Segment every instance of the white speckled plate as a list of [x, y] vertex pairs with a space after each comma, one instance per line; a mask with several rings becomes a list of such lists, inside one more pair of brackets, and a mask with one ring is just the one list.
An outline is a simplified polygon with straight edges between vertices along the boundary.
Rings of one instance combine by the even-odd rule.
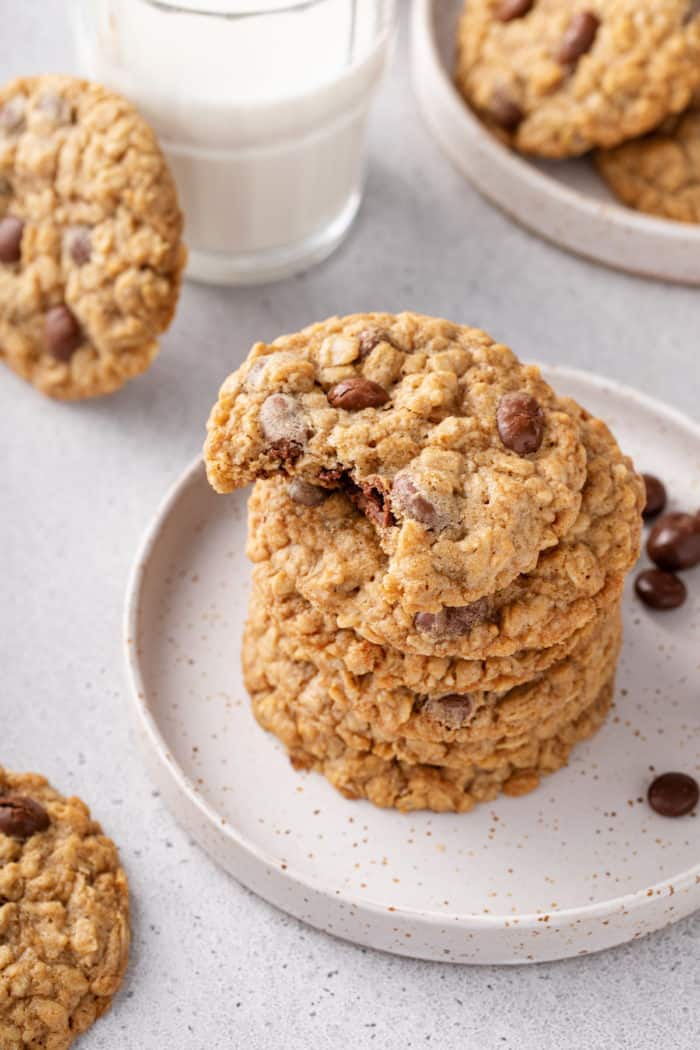
[[[629, 593], [625, 603], [626, 636], [614, 713], [599, 735], [576, 750], [569, 767], [549, 778], [532, 795], [489, 803], [467, 815], [401, 814], [342, 799], [319, 774], [293, 772], [279, 743], [254, 723], [241, 679], [239, 647], [250, 576], [244, 553], [246, 493], [220, 497], [208, 487], [201, 464], [194, 463], [167, 497], [140, 550], [129, 587], [126, 616], [128, 664], [143, 750], [154, 778], [178, 819], [214, 858], [251, 889], [288, 912], [335, 935], [390, 952], [454, 962], [513, 963], [585, 954], [643, 935], [700, 908], [700, 824], [695, 816], [674, 820], [655, 815], [643, 800], [652, 773], [677, 769], [700, 776], [700, 722], [698, 648], [700, 617], [700, 569], [686, 575], [692, 600], [674, 613], [650, 613]], [[607, 420], [641, 467], [666, 478], [675, 506], [700, 506], [700, 429], [662, 405], [584, 373], [546, 369], [558, 387]]]
[[618, 204], [587, 158], [565, 161], [538, 161], [517, 155], [488, 133], [462, 100], [453, 83], [455, 27], [464, 0], [415, 0], [413, 8], [412, 52], [414, 90], [427, 123], [442, 149], [479, 191], [523, 225], [564, 248], [616, 268], [677, 282], [700, 284], [700, 226], [649, 216]]

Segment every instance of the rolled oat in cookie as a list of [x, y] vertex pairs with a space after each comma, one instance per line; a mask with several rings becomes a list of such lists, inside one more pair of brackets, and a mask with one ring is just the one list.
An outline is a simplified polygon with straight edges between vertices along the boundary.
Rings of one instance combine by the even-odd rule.
[[62, 798], [41, 775], [11, 773], [0, 767], [0, 1042], [1, 1050], [65, 1050], [109, 1008], [127, 967], [130, 938], [128, 885], [114, 843], [104, 835], [84, 803], [75, 797]]
[[471, 107], [496, 134], [520, 151], [548, 157], [578, 156], [596, 146], [610, 148], [645, 134], [670, 115], [684, 111], [700, 81], [700, 6], [696, 0], [580, 0], [466, 0], [458, 31], [456, 83]]
[[[407, 607], [468, 606], [534, 568], [542, 551], [555, 546], [575, 521], [580, 508], [586, 461], [578, 418], [564, 411], [536, 367], [522, 365], [512, 352], [479, 330], [420, 315], [359, 314], [329, 320], [268, 344], [255, 344], [246, 362], [225, 381], [209, 419], [205, 456], [209, 479], [216, 490], [224, 493], [254, 480], [288, 473], [312, 488], [343, 492], [371, 523], [389, 560], [388, 570]], [[297, 498], [309, 500], [311, 489], [296, 488]]]
[[181, 239], [183, 221], [173, 180], [153, 133], [129, 102], [96, 84], [64, 76], [48, 75], [15, 80], [0, 90], [0, 355], [12, 369], [48, 396], [68, 400], [111, 393], [147, 368], [158, 351], [157, 339], [170, 323], [176, 306], [186, 254]]

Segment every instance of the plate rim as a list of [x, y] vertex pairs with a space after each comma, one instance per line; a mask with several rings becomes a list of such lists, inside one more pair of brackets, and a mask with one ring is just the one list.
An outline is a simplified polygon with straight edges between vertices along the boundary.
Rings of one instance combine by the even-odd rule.
[[[611, 224], [628, 237], [643, 237], [648, 244], [661, 241], [693, 251], [700, 248], [700, 226], [639, 212], [614, 201], [597, 200], [542, 171], [487, 132], [461, 98], [442, 60], [434, 29], [435, 0], [414, 0], [411, 23], [411, 39], [413, 84], [426, 124], [448, 157], [470, 180], [480, 193], [518, 222], [552, 243], [590, 259], [620, 270], [694, 287], [700, 282], [700, 271], [682, 276], [654, 269], [652, 264], [613, 262], [609, 254], [597, 254], [578, 245], [572, 235], [563, 233], [558, 238], [542, 226], [530, 222], [511, 207], [498, 192], [468, 171], [454, 143], [446, 142], [429, 110], [432, 106], [429, 96], [433, 91], [452, 121], [462, 125], [477, 142], [479, 149], [498, 170], [512, 179], [514, 184], [525, 183], [540, 199], [556, 203], [560, 217], [574, 212], [587, 222]], [[428, 72], [431, 81], [428, 87], [422, 74]]]
[[[180, 764], [174, 759], [149, 706], [145, 682], [139, 665], [137, 640], [141, 596], [150, 557], [174, 507], [183, 491], [203, 473], [204, 463], [200, 452], [168, 488], [143, 534], [128, 576], [122, 623], [122, 637], [132, 712], [162, 767], [188, 801], [218, 834], [226, 836], [232, 845], [246, 853], [264, 869], [278, 869], [278, 859], [242, 834], [201, 795]], [[672, 887], [676, 894], [700, 883], [700, 861], [690, 869], [635, 891], [605, 900], [569, 908], [551, 910], [558, 926], [567, 927], [582, 919], [596, 920], [621, 912], [637, 911]], [[587, 370], [561, 365], [532, 362], [547, 376], [587, 384], [634, 402], [647, 411], [653, 411], [689, 431], [700, 444], [700, 425], [680, 410], [624, 383]], [[541, 912], [484, 914], [472, 912], [441, 913], [436, 911], [397, 906], [392, 911], [393, 919], [406, 919], [414, 924], [431, 926], [437, 921], [472, 930], [500, 930], [515, 923], [524, 932], [541, 927]], [[279, 872], [284, 882], [296, 884], [336, 905], [341, 903], [357, 909], [384, 915], [387, 907], [380, 902], [345, 891], [331, 892], [325, 883], [289, 868]], [[221, 866], [210, 850], [203, 845], [205, 852]], [[256, 893], [259, 889], [246, 883]], [[201, 843], [201, 838], [193, 832], [194, 837]]]

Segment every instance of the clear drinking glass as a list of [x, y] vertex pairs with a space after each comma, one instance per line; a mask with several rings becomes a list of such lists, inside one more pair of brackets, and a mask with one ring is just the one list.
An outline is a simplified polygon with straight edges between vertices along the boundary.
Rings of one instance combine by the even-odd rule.
[[243, 284], [276, 279], [304, 269], [324, 258], [339, 244], [357, 212], [361, 195], [366, 117], [386, 59], [394, 21], [393, 0], [73, 0], [79, 66], [86, 77], [108, 85], [132, 100], [157, 132], [176, 179], [185, 216], [187, 241], [190, 252], [189, 277], [215, 283]]

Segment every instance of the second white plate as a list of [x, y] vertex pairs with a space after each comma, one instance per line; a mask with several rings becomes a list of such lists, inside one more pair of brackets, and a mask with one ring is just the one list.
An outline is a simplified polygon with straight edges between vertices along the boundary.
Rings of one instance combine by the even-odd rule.
[[[135, 566], [127, 602], [127, 650], [139, 732], [151, 773], [178, 819], [217, 861], [254, 891], [281, 908], [329, 933], [399, 954], [453, 962], [515, 963], [584, 954], [640, 936], [700, 908], [700, 847], [697, 818], [663, 819], [643, 801], [653, 771], [681, 770], [700, 776], [700, 709], [697, 702], [700, 569], [687, 575], [691, 600], [676, 612], [651, 614], [629, 593], [625, 601], [626, 634], [614, 714], [598, 735], [575, 751], [570, 765], [523, 799], [501, 798], [466, 815], [402, 814], [343, 799], [320, 775], [295, 773], [279, 743], [254, 723], [241, 676], [239, 651], [250, 573], [245, 556], [246, 493], [221, 498], [209, 488], [199, 462], [178, 481], [151, 527]], [[676, 506], [700, 506], [700, 430], [673, 412], [630, 391], [581, 373], [546, 369], [557, 386], [606, 419], [640, 466], [666, 478]]]
[[487, 132], [459, 95], [453, 82], [455, 28], [464, 0], [415, 0], [413, 9], [412, 54], [414, 89], [426, 122], [445, 153], [481, 193], [529, 229], [564, 248], [619, 269], [682, 283], [700, 284], [700, 226], [649, 216], [617, 204], [587, 158], [569, 161], [535, 161], [514, 153]]

